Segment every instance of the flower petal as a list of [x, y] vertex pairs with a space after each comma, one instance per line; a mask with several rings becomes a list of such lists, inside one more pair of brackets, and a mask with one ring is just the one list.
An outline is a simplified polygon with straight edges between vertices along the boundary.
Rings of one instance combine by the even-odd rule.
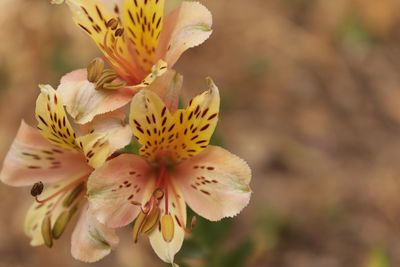
[[89, 130], [87, 134], [94, 134], [92, 133], [102, 134], [107, 140], [110, 146], [110, 155], [119, 149], [123, 148], [130, 143], [132, 137], [132, 133], [131, 129], [129, 125], [125, 124], [125, 114], [120, 110], [116, 110], [116, 111], [101, 115], [96, 116], [94, 120], [89, 124], [87, 124]]
[[70, 73], [63, 77], [57, 90], [64, 103], [69, 114], [74, 118], [75, 122], [82, 124], [88, 123], [97, 115], [113, 111], [127, 104], [131, 100], [133, 92], [129, 90], [121, 89], [116, 91], [112, 90], [96, 90], [95, 85], [86, 79], [86, 70], [81, 69]]
[[[77, 210], [84, 198], [84, 182], [83, 180], [84, 176], [77, 176], [62, 181], [49, 186], [46, 186], [43, 192], [38, 197], [43, 203], [34, 202], [31, 206], [26, 216], [24, 224], [24, 231], [31, 239], [31, 246], [37, 246], [45, 244], [42, 227], [43, 222], [47, 217], [50, 221], [50, 226], [47, 233], [46, 233], [48, 237], [52, 237], [55, 226], [57, 220], [63, 213], [67, 213], [67, 217], [64, 225], [62, 226], [65, 228], [70, 220]], [[46, 246], [52, 246], [52, 241], [51, 244], [47, 243]]]
[[175, 112], [178, 107], [179, 102], [179, 98], [182, 87], [183, 78], [180, 74], [173, 70], [169, 69], [163, 75], [159, 77], [152, 83], [147, 88], [147, 89], [156, 93], [163, 101], [167, 108], [171, 112]]
[[[150, 242], [154, 250], [160, 259], [168, 263], [174, 264], [174, 258], [175, 254], [179, 251], [182, 246], [184, 240], [185, 232], [184, 227], [186, 227], [186, 205], [181, 193], [178, 188], [171, 184], [168, 188], [168, 213], [165, 208], [166, 204], [166, 194], [160, 202], [161, 214], [161, 220], [158, 226], [151, 232], [149, 236]], [[165, 241], [165, 235], [163, 236], [162, 222], [162, 218], [164, 214], [168, 214], [172, 216], [173, 224], [173, 235], [170, 241]]]
[[[211, 28], [212, 24], [212, 16], [208, 9], [198, 2], [183, 1], [179, 9], [174, 12], [180, 12], [175, 15], [173, 11], [167, 18], [169, 20], [177, 20], [172, 22], [166, 20], [165, 25], [175, 24], [171, 34], [165, 31], [165, 36], [160, 37], [165, 40], [159, 42], [167, 43], [164, 45], [160, 45], [157, 55], [165, 55], [165, 60], [169, 66], [173, 66], [185, 50], [199, 45], [209, 38], [212, 32]], [[168, 37], [168, 42], [165, 41]]]
[[67, 118], [62, 101], [55, 90], [49, 85], [40, 85], [41, 92], [37, 99], [36, 104], [36, 108], [35, 112], [36, 118], [38, 122], [38, 129], [41, 131], [42, 135], [52, 143], [60, 147], [67, 149], [80, 149], [76, 146], [75, 141], [76, 135]]
[[128, 154], [124, 154], [106, 162], [103, 166], [93, 172], [88, 181], [88, 196], [90, 204], [90, 208], [100, 222], [114, 228], [124, 226], [132, 222], [133, 220], [141, 210], [136, 203], [140, 203], [145, 199], [146, 201], [153, 192], [151, 191], [154, 187], [154, 179], [152, 179], [152, 173], [148, 164], [141, 158], [135, 155]]
[[71, 252], [73, 257], [78, 260], [85, 262], [96, 262], [109, 254], [114, 247], [118, 244], [119, 240], [113, 229], [108, 228], [104, 225], [98, 222], [88, 208], [88, 203], [83, 208], [81, 215], [72, 235], [71, 246]]
[[128, 39], [133, 47], [137, 57], [136, 59], [138, 63], [145, 72], [149, 72], [156, 59], [156, 55], [155, 53], [158, 46], [158, 42], [163, 26], [164, 4], [165, 6], [164, 0], [136, 0], [134, 1], [125, 1], [124, 8], [124, 18], [123, 22]]
[[251, 171], [248, 165], [241, 159], [227, 151], [219, 147], [210, 146], [200, 154], [180, 164], [174, 171], [172, 175], [176, 180], [177, 184], [181, 187], [184, 197], [189, 206], [197, 213], [203, 217], [213, 221], [217, 221], [224, 217], [232, 217], [239, 213], [249, 202], [251, 193], [249, 185], [251, 177]]
[[106, 117], [102, 120], [98, 118], [95, 123], [91, 123], [91, 129], [88, 135], [81, 136], [76, 139], [79, 144], [82, 148], [88, 162], [88, 164], [94, 168], [100, 167], [115, 151], [124, 147], [130, 143], [132, 137], [132, 133], [129, 125], [125, 125], [120, 119], [112, 117]]
[[217, 123], [220, 99], [218, 89], [210, 79], [209, 82], [209, 90], [191, 100], [189, 106], [184, 110], [178, 110], [172, 117], [165, 105], [158, 95], [148, 90], [143, 90], [136, 94], [132, 100], [131, 105], [130, 122], [134, 135], [142, 146], [140, 150], [140, 154], [149, 160], [154, 161], [160, 156], [165, 156], [177, 162], [193, 156], [201, 152], [208, 144]]
[[69, 178], [83, 173], [90, 172], [91, 168], [86, 164], [85, 159], [81, 154], [73, 150], [65, 150], [53, 145], [41, 135], [39, 131], [29, 126], [23, 121], [22, 121], [16, 137], [4, 161], [2, 170], [0, 174], [1, 181], [7, 184], [15, 186], [30, 186], [39, 181], [46, 183], [53, 182]]
[[[110, 2], [94, 0], [68, 0], [67, 2], [73, 15], [73, 18], [78, 27], [79, 27], [92, 38], [102, 52], [103, 52], [107, 59], [114, 68], [123, 78], [128, 78], [132, 73], [128, 70], [135, 69], [134, 60], [131, 56], [127, 42], [125, 40], [125, 35], [122, 26], [118, 23], [121, 19], [120, 13], [121, 11], [118, 1], [112, 1]], [[116, 21], [116, 27], [112, 26], [109, 22], [112, 18]]]

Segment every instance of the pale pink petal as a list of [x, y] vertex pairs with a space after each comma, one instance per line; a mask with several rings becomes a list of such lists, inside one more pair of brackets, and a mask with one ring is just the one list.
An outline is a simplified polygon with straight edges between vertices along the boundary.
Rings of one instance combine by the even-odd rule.
[[132, 138], [132, 133], [131, 128], [118, 118], [114, 117], [105, 117], [104, 120], [97, 119], [95, 123], [91, 123], [89, 134], [77, 138], [77, 143], [80, 144], [87, 159], [90, 166], [97, 168], [101, 166], [106, 160], [110, 156], [116, 151], [124, 147], [129, 144]]
[[[168, 25], [175, 24], [169, 40], [166, 44], [160, 44], [158, 53], [167, 63], [169, 67], [172, 67], [183, 53], [188, 49], [199, 45], [209, 38], [212, 32], [211, 28], [212, 24], [212, 16], [206, 7], [197, 2], [183, 1], [179, 9], [179, 14], [177, 15], [173, 13], [168, 17], [168, 20], [176, 20], [175, 23], [166, 21], [166, 36], [168, 31]], [[165, 53], [165, 59], [163, 56]]]
[[167, 213], [165, 208], [166, 194], [168, 194], [168, 212], [172, 217], [174, 225], [174, 232], [172, 240], [168, 242], [163, 238], [161, 227], [157, 226], [149, 235], [150, 242], [154, 250], [160, 259], [168, 263], [173, 264], [175, 255], [181, 248], [184, 240], [185, 232], [184, 227], [186, 227], [186, 205], [181, 193], [177, 187], [171, 184], [168, 188], [168, 192], [164, 192], [164, 198], [160, 202], [161, 213], [160, 218]]
[[118, 118], [113, 117], [109, 117], [102, 120], [98, 120], [95, 124], [92, 125], [90, 132], [95, 133], [102, 134], [108, 142], [110, 146], [110, 155], [117, 150], [122, 148], [129, 144], [132, 138], [132, 133], [131, 129], [129, 125], [124, 123], [124, 121]]
[[163, 101], [168, 109], [171, 113], [175, 112], [178, 107], [179, 99], [182, 87], [183, 79], [182, 75], [181, 75], [174, 70], [169, 69], [166, 73], [156, 79], [147, 89], [152, 91], [156, 93]]
[[39, 133], [39, 131], [29, 126], [23, 121], [22, 121], [16, 137], [3, 163], [3, 167], [0, 176], [1, 181], [7, 184], [15, 186], [23, 186], [32, 185], [40, 180], [45, 183], [54, 182], [72, 177], [77, 175], [86, 173], [92, 170], [87, 164], [84, 157], [78, 152], [71, 150], [66, 150], [53, 145]]
[[90, 207], [99, 221], [110, 227], [117, 228], [131, 223], [140, 211], [140, 207], [135, 204], [138, 202], [146, 202], [149, 198], [154, 188], [154, 181], [153, 174], [147, 162], [135, 155], [129, 154], [124, 154], [106, 162], [103, 166], [93, 172], [88, 181], [88, 198], [90, 203]]
[[215, 222], [225, 217], [232, 217], [236, 215], [249, 203], [251, 192], [249, 184], [251, 179], [251, 171], [246, 162], [226, 150], [219, 147], [210, 146], [198, 155], [185, 161], [175, 169], [172, 175], [176, 180], [177, 184], [180, 186], [187, 204], [197, 213], [203, 217]]
[[109, 228], [97, 221], [86, 204], [83, 208], [81, 215], [72, 235], [71, 246], [71, 252], [73, 257], [78, 260], [85, 262], [96, 262], [109, 254], [114, 247], [118, 244], [119, 240], [114, 230]]
[[120, 108], [130, 102], [133, 94], [131, 90], [122, 89], [116, 90], [96, 90], [95, 85], [86, 79], [86, 70], [78, 70], [73, 72], [62, 78], [61, 83], [57, 89], [69, 114], [74, 118], [75, 122], [82, 124], [88, 123], [97, 115], [106, 113]]

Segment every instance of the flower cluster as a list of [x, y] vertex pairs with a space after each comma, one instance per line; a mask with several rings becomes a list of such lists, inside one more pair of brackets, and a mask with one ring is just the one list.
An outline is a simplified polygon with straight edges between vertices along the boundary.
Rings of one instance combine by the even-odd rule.
[[[104, 55], [102, 59], [96, 58], [84, 69], [74, 71], [64, 76], [56, 90], [49, 85], [40, 85], [41, 91], [36, 103], [37, 130], [22, 122], [16, 137], [6, 157], [0, 175], [1, 181], [11, 186], [32, 186], [31, 193], [35, 200], [26, 216], [24, 228], [33, 246], [45, 245], [51, 247], [62, 234], [75, 214], [81, 213], [72, 234], [71, 251], [74, 258], [87, 262], [94, 262], [106, 256], [119, 242], [114, 229], [133, 224], [133, 239], [136, 243], [142, 235], [147, 235], [155, 252], [163, 261], [173, 264], [175, 255], [181, 247], [186, 234], [190, 233], [195, 223], [195, 217], [187, 222], [186, 205], [202, 217], [214, 221], [233, 216], [240, 212], [249, 202], [251, 193], [249, 185], [251, 174], [250, 168], [243, 160], [223, 149], [208, 144], [218, 121], [220, 98], [218, 89], [211, 79], [207, 79], [208, 90], [193, 98], [185, 109], [177, 108], [182, 86], [182, 76], [171, 68], [184, 51], [202, 43], [210, 36], [212, 20], [210, 12], [200, 3], [185, 1], [170, 12], [165, 11], [166, 0], [66, 0], [77, 26], [92, 38]], [[136, 142], [141, 146], [137, 154], [127, 152], [123, 148], [132, 142]], [[129, 117], [123, 111], [130, 104]], [[59, 4], [65, 1], [52, 1]]]

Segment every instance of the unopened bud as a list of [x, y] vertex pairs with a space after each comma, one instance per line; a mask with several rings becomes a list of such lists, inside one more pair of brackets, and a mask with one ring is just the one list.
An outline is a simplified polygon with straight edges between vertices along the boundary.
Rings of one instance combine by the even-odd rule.
[[98, 81], [100, 78], [103, 72], [104, 68], [104, 62], [103, 60], [99, 58], [95, 58], [95, 59], [91, 61], [87, 68], [87, 77], [88, 81], [93, 83]]
[[31, 189], [31, 195], [34, 197], [39, 196], [43, 191], [44, 187], [43, 183], [39, 181], [40, 182], [35, 183]]

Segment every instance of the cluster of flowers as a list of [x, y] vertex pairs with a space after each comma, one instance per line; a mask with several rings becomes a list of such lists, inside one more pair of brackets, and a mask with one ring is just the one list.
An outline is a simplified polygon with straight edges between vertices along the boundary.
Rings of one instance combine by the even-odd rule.
[[[41, 92], [37, 99], [35, 113], [38, 124], [36, 129], [22, 122], [16, 137], [5, 159], [0, 176], [2, 182], [14, 186], [32, 186], [31, 193], [35, 200], [26, 217], [24, 228], [33, 246], [44, 245], [52, 247], [55, 240], [60, 238], [75, 213], [80, 215], [72, 235], [71, 250], [74, 258], [87, 262], [94, 262], [106, 256], [119, 243], [115, 230], [134, 222], [133, 238], [136, 243], [140, 234], [148, 235], [151, 244], [157, 255], [164, 261], [173, 264], [175, 255], [181, 248], [185, 235], [192, 230], [195, 220], [187, 224], [186, 203], [199, 215], [213, 221], [236, 215], [248, 204], [251, 192], [249, 185], [252, 172], [244, 161], [222, 148], [208, 145], [218, 119], [220, 101], [218, 89], [211, 79], [207, 79], [208, 90], [193, 98], [185, 109], [178, 109], [178, 101], [182, 84], [182, 76], [171, 68], [184, 51], [205, 41], [211, 33], [212, 16], [202, 4], [185, 1], [170, 12], [165, 11], [165, 0], [66, 0], [76, 24], [93, 39], [104, 55], [103, 59], [94, 59], [87, 68], [74, 71], [64, 76], [56, 90], [49, 85], [40, 85]], [[122, 149], [132, 141], [139, 143], [140, 149], [137, 155]], [[129, 118], [125, 116], [124, 107], [130, 103]]]

